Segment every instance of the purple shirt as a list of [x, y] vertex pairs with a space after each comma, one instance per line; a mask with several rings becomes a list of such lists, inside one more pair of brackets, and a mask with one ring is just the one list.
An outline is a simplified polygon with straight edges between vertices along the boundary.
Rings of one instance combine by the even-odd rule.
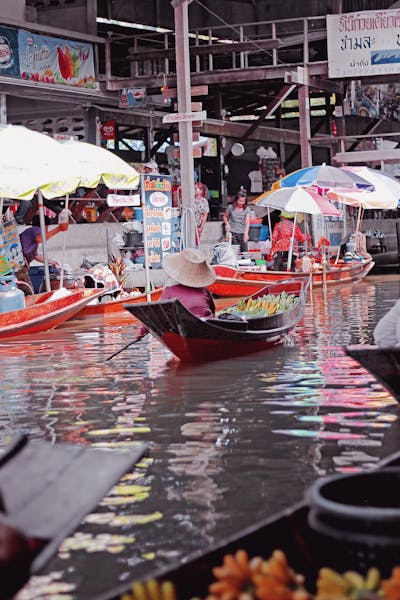
[[36, 241], [36, 237], [41, 234], [40, 227], [33, 226], [26, 229], [20, 234], [20, 238], [22, 249], [23, 254], [29, 264], [36, 256], [39, 244]]
[[200, 318], [211, 318], [215, 316], [215, 305], [211, 294], [207, 288], [195, 288], [177, 284], [177, 285], [165, 287], [161, 295], [160, 300], [165, 300], [178, 299], [191, 313]]

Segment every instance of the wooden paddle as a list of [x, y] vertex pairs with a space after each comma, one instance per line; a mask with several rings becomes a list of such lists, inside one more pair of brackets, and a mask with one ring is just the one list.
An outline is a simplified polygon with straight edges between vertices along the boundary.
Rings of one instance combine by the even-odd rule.
[[144, 334], [139, 336], [111, 355], [107, 358], [106, 357], [106, 361], [108, 361], [123, 351], [127, 349], [127, 348], [143, 339], [144, 336], [148, 334], [146, 333]]

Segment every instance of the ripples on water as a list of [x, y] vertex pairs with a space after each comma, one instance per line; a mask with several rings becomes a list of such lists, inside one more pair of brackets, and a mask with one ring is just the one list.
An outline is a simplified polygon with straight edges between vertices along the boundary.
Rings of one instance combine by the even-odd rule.
[[285, 345], [260, 354], [205, 365], [181, 366], [151, 337], [105, 363], [104, 359], [134, 337], [131, 327], [94, 324], [81, 330], [77, 325], [41, 335], [29, 342], [20, 340], [0, 344], [2, 370], [0, 378], [0, 420], [2, 448], [18, 433], [28, 433], [30, 437], [92, 445], [99, 448], [127, 448], [141, 442], [148, 444], [147, 456], [115, 486], [73, 535], [64, 542], [58, 555], [49, 563], [43, 576], [37, 577], [18, 595], [19, 600], [34, 598], [87, 599], [109, 591], [119, 583], [148, 574], [187, 555], [204, 550], [235, 531], [298, 501], [314, 478], [330, 473], [355, 471], [372, 465], [381, 457], [397, 449], [398, 429], [396, 401], [364, 370], [342, 352], [342, 345], [372, 342], [371, 329], [400, 295], [399, 277], [388, 277], [330, 289], [326, 295], [316, 289], [306, 311], [305, 318]]

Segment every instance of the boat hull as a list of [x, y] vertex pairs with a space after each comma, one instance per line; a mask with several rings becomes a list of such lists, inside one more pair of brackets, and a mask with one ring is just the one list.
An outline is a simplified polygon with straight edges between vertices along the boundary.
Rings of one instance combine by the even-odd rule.
[[[170, 581], [174, 583], [178, 598], [185, 600], [192, 598], [205, 598], [208, 594], [208, 586], [215, 581], [212, 570], [223, 563], [224, 557], [228, 554], [234, 554], [239, 550], [245, 550], [251, 558], [258, 556], [268, 559], [275, 549], [284, 551], [290, 565], [296, 572], [305, 576], [305, 586], [310, 591], [314, 589], [319, 569], [329, 567], [341, 573], [353, 569], [365, 576], [368, 566], [374, 566], [380, 569], [382, 576], [388, 577], [394, 565], [393, 548], [383, 548], [381, 552], [374, 553], [370, 547], [367, 554], [353, 552], [357, 547], [328, 539], [317, 532], [309, 525], [310, 505], [306, 502], [300, 502], [278, 514], [260, 521], [240, 531], [233, 532], [206, 553], [194, 552], [179, 564], [174, 567], [161, 567], [149, 576], [160, 581]], [[93, 600], [118, 600], [121, 594], [127, 591], [127, 585], [121, 584], [116, 590], [98, 596]], [[381, 462], [373, 470], [389, 466], [400, 466], [400, 456], [398, 451]]]
[[[237, 297], [251, 294], [256, 292], [264, 285], [284, 279], [288, 279], [292, 278], [297, 279], [310, 279], [309, 273], [278, 271], [265, 271], [267, 272], [243, 271], [221, 265], [215, 265], [214, 269], [217, 275], [216, 281], [211, 285], [207, 287], [214, 295], [224, 297]], [[325, 276], [322, 271], [316, 271], [311, 274], [312, 279], [311, 283], [313, 287], [318, 287], [323, 285], [325, 280], [326, 285], [332, 285], [343, 284], [357, 281], [363, 278], [370, 272], [374, 265], [373, 259], [369, 259], [362, 262], [356, 262], [349, 265], [344, 264], [340, 266], [331, 265], [330, 269], [325, 271]]]
[[307, 286], [301, 281], [293, 280], [264, 287], [261, 291], [254, 295], [253, 298], [271, 293], [279, 294], [283, 291], [297, 294], [299, 298], [298, 302], [287, 311], [260, 318], [249, 319], [245, 321], [236, 321], [217, 319], [202, 320], [192, 314], [177, 300], [160, 301], [156, 303], [146, 303], [131, 305], [124, 305], [126, 309], [143, 323], [157, 339], [161, 341], [176, 357], [185, 362], [201, 362], [229, 358], [263, 350], [280, 342], [286, 333], [293, 329], [303, 316]]
[[396, 399], [400, 401], [400, 348], [382, 348], [359, 345], [345, 348], [346, 353], [360, 363], [366, 369], [375, 376], [378, 381], [383, 384]]
[[100, 295], [99, 290], [86, 289], [73, 291], [68, 296], [54, 300], [49, 299], [50, 293], [40, 294], [34, 299], [32, 304], [23, 309], [6, 313], [0, 314], [0, 339], [13, 337], [23, 335], [29, 335], [52, 329], [72, 318], [90, 301]]
[[[128, 305], [146, 301], [146, 292], [137, 296], [128, 297], [110, 301], [104, 303], [100, 302], [93, 305], [87, 305], [82, 308], [74, 319], [81, 320], [91, 319], [93, 317], [104, 317], [115, 316], [128, 317], [128, 312], [124, 309], [124, 305]], [[163, 288], [158, 288], [150, 292], [151, 301], [155, 301], [159, 300]]]

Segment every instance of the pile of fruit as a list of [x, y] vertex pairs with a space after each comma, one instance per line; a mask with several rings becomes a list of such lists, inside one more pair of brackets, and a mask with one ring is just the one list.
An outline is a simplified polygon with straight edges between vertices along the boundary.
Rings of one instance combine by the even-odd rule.
[[263, 317], [286, 311], [297, 303], [299, 299], [295, 294], [289, 294], [284, 291], [279, 294], [271, 294], [265, 295], [255, 298], [242, 299], [235, 305], [225, 311], [243, 317], [250, 318]]
[[[316, 585], [316, 594], [311, 594], [305, 589], [303, 576], [295, 573], [288, 563], [286, 556], [281, 550], [275, 550], [268, 560], [258, 557], [250, 558], [244, 550], [239, 550], [233, 555], [225, 555], [222, 566], [212, 569], [216, 581], [210, 584], [206, 600], [400, 600], [400, 567], [394, 568], [390, 578], [382, 580], [378, 569], [371, 567], [365, 577], [354, 571], [349, 571], [341, 575], [328, 567], [320, 569]], [[135, 582], [132, 587], [132, 593], [123, 595], [120, 600], [176, 600], [176, 593], [173, 583], [166, 581], [160, 584], [153, 579], [145, 583]]]

